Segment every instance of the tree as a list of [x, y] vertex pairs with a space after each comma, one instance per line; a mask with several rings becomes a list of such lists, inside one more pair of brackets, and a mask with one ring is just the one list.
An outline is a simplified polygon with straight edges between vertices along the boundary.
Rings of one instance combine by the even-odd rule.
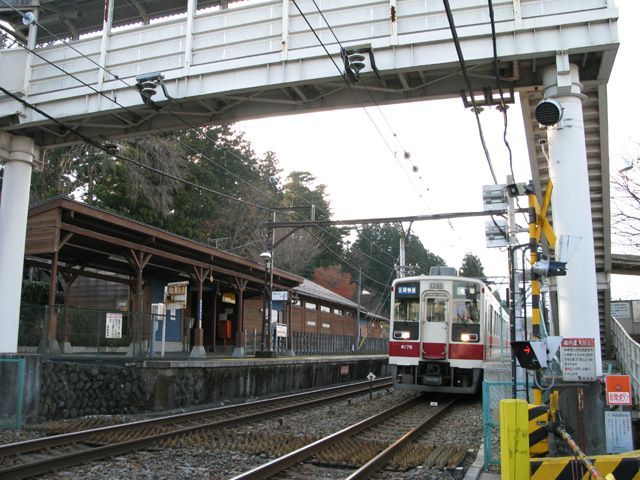
[[[58, 195], [69, 196], [86, 203], [255, 260], [266, 246], [266, 225], [273, 207], [316, 206], [318, 219], [330, 217], [330, 208], [325, 185], [315, 185], [315, 178], [308, 172], [291, 172], [283, 186], [279, 180], [280, 171], [275, 153], [269, 152], [259, 158], [242, 135], [228, 126], [207, 126], [163, 136], [148, 136], [119, 141], [120, 147], [117, 155], [111, 155], [93, 146], [83, 145], [55, 149], [48, 152], [45, 170], [34, 173], [31, 194], [32, 203]], [[274, 253], [277, 268], [285, 269], [309, 277], [315, 268], [335, 263], [342, 252], [342, 230], [333, 228], [298, 230], [283, 242]], [[310, 208], [304, 212], [298, 211], [296, 219], [311, 219]], [[277, 235], [281, 238], [286, 232], [278, 230]]]
[[463, 258], [462, 264], [459, 270], [459, 275], [465, 277], [478, 278], [484, 280], [486, 279], [481, 261], [478, 256], [471, 253], [467, 253]]
[[316, 269], [313, 274], [313, 281], [337, 294], [347, 298], [354, 298], [357, 292], [357, 287], [350, 274], [343, 271], [340, 265], [333, 265], [328, 267], [321, 267]]
[[[285, 265], [289, 265], [293, 273], [309, 277], [316, 268], [333, 265], [341, 258], [343, 251], [342, 239], [346, 232], [344, 229], [332, 227], [309, 227], [303, 231], [299, 231], [294, 233], [278, 247], [278, 254], [282, 251], [282, 255], [285, 259]], [[313, 215], [316, 220], [329, 219], [331, 215], [331, 207], [326, 195], [326, 186], [322, 184], [316, 184], [316, 179], [311, 173], [303, 171], [293, 171], [287, 177], [283, 190], [283, 208], [292, 207], [292, 209], [287, 218], [293, 220], [311, 220]], [[276, 238], [281, 237], [290, 233], [283, 229], [277, 233]]]
[[[400, 244], [400, 239], [403, 234], [402, 226], [398, 224], [375, 224], [371, 225], [364, 225], [358, 229], [357, 238], [349, 248], [345, 268], [355, 277], [356, 269], [361, 267], [363, 274], [363, 287], [372, 293], [372, 299], [378, 299], [379, 311], [388, 311], [389, 303], [389, 286], [396, 275], [395, 270], [399, 256]], [[431, 266], [445, 265], [444, 259], [427, 250], [417, 236], [411, 234], [405, 239], [406, 263], [415, 264], [420, 272], [428, 273]]]
[[629, 161], [626, 169], [611, 177], [611, 181], [614, 190], [613, 203], [613, 232], [622, 240], [623, 245], [637, 251], [640, 247], [640, 175], [634, 167], [640, 162], [640, 158]]

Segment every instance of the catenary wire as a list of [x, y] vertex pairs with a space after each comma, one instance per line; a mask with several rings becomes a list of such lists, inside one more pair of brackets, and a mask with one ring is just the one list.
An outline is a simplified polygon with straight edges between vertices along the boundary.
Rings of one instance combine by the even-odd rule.
[[[397, 134], [391, 125], [386, 116], [377, 102], [370, 89], [363, 83], [364, 88], [368, 93], [372, 101], [376, 107], [385, 123], [389, 129], [403, 152], [406, 159], [410, 159], [408, 158], [409, 153], [400, 140]], [[334, 38], [342, 50], [344, 48], [331, 25], [328, 21], [323, 12], [317, 4], [316, 0], [312, 0], [312, 1], [318, 12], [321, 16]], [[416, 167], [412, 162], [412, 166], [415, 170]]]
[[355, 90], [346, 77], [331, 55], [326, 46], [322, 41], [318, 34], [300, 8], [296, 0], [291, 0], [316, 38], [339, 73], [341, 77], [349, 89], [356, 100], [363, 109], [374, 127], [394, 159], [398, 164], [421, 200], [426, 203], [424, 197], [400, 163], [393, 149], [384, 136], [376, 123], [358, 96]]
[[479, 135], [489, 169], [494, 182], [497, 184], [497, 179], [486, 143], [479, 116], [478, 107], [477, 107], [470, 79], [467, 70], [453, 17], [449, 2], [449, 0], [443, 0], [448, 21], [452, 35], [456, 51], [464, 79], [469, 95], [476, 122]]
[[[23, 48], [59, 70], [63, 73], [70, 76], [83, 85], [136, 116], [137, 114], [115, 100], [111, 98], [57, 65], [54, 64], [25, 45], [18, 43]], [[221, 168], [231, 175], [255, 190], [266, 196], [269, 200], [273, 200], [273, 197], [248, 181], [232, 172], [224, 166], [185, 143], [178, 139], [177, 140], [180, 144], [205, 160]], [[105, 67], [96, 62], [65, 40], [61, 38], [36, 21], [32, 22], [55, 37], [59, 41], [116, 79], [120, 81], [126, 86], [130, 88], [136, 88], [110, 71]], [[196, 127], [169, 110], [165, 111], [191, 129]], [[241, 161], [247, 161], [234, 151], [221, 146], [223, 150]], [[318, 227], [320, 230], [338, 240], [342, 240], [329, 230], [322, 227]], [[294, 192], [294, 196], [302, 199], [310, 205], [314, 204], [299, 193]], [[23, 13], [3, 0], [0, 1], [24, 17]], [[163, 135], [166, 133], [156, 127], [149, 121], [149, 125]], [[205, 131], [205, 137], [215, 143], [215, 139], [212, 139]], [[330, 216], [330, 213], [318, 207], [318, 210]], [[13, 43], [17, 43], [15, 38]], [[173, 98], [169, 100], [175, 102]]]
[[[51, 62], [47, 59], [28, 47], [18, 42], [16, 42], [19, 46], [33, 54], [39, 58], [72, 78], [88, 88], [124, 109], [137, 116], [137, 113], [132, 111], [127, 107], [121, 104], [116, 100], [109, 97], [69, 72]], [[178, 143], [207, 161], [221, 168], [231, 175], [267, 197], [268, 199], [273, 200], [273, 197], [259, 188], [232, 172], [223, 165], [220, 164], [203, 153], [182, 141], [177, 139]], [[241, 161], [246, 160], [232, 150], [222, 147], [223, 151], [230, 153]], [[338, 240], [342, 240], [329, 230], [322, 227], [318, 227], [320, 230]], [[190, 128], [196, 128], [185, 120], [168, 111], [173, 116], [184, 123]], [[301, 195], [294, 192], [294, 195], [312, 205], [310, 201]], [[149, 122], [150, 126], [155, 129], [164, 136], [164, 132]], [[213, 139], [205, 132], [206, 139], [207, 138], [215, 143], [215, 139]], [[123, 79], [118, 79], [130, 88], [135, 88], [126, 83]], [[378, 261], [378, 259], [371, 257], [373, 261]], [[327, 213], [323, 209], [319, 208], [320, 211]], [[5, 34], [0, 32], [3, 35], [7, 38], [9, 37]], [[367, 256], [364, 252], [360, 252], [364, 255]], [[231, 199], [235, 197], [227, 197]], [[78, 134], [75, 130], [74, 133]], [[268, 207], [262, 207], [266, 209]]]

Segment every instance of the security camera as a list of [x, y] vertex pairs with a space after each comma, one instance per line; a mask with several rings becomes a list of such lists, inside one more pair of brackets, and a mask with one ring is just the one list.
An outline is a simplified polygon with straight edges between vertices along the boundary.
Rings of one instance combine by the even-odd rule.
[[562, 105], [557, 101], [553, 99], [544, 99], [536, 106], [534, 114], [536, 119], [539, 123], [541, 125], [545, 127], [550, 127], [555, 125], [562, 119], [563, 109]]

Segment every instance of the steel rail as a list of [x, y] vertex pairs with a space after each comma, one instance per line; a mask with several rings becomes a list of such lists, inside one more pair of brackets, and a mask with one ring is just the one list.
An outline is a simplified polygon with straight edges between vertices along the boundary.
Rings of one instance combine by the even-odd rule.
[[[240, 412], [256, 406], [269, 409], [240, 415], [235, 417], [177, 429], [169, 432], [144, 436], [144, 437], [59, 455], [29, 463], [14, 465], [0, 469], [0, 479], [19, 479], [54, 471], [67, 467], [133, 451], [153, 444], [166, 439], [207, 429], [225, 427], [273, 415], [346, 397], [354, 394], [370, 392], [370, 381], [326, 389], [330, 391], [339, 391], [330, 395], [273, 408], [273, 404], [286, 400], [313, 395], [321, 395], [324, 390], [318, 390], [237, 405], [152, 419], [60, 435], [11, 444], [3, 446], [6, 458], [6, 452], [22, 453], [35, 451], [62, 445], [78, 443], [99, 434], [105, 434], [124, 431], [142, 426], [160, 426], [181, 421], [199, 419], [203, 418], [207, 411], [210, 415]], [[392, 385], [387, 379], [381, 379], [374, 388], [381, 389]]]
[[[267, 478], [285, 470], [310, 457], [332, 444], [358, 433], [385, 420], [394, 415], [404, 411], [408, 408], [424, 402], [423, 398], [418, 397], [385, 410], [366, 419], [316, 441], [255, 468], [234, 477], [229, 480], [259, 480]], [[422, 432], [430, 422], [426, 422], [416, 429], [413, 429], [402, 437], [405, 442]], [[450, 401], [442, 406], [434, 417], [439, 415], [450, 407], [454, 401]], [[388, 452], [384, 455], [385, 461], [390, 454], [387, 447], [382, 453]], [[371, 472], [375, 471], [373, 466], [369, 466], [370, 462], [365, 465]], [[375, 457], [375, 467], [382, 461]], [[354, 477], [358, 478], [368, 478], [366, 477]]]
[[455, 403], [455, 400], [451, 400], [440, 405], [435, 413], [418, 426], [408, 431], [397, 440], [357, 470], [348, 476], [346, 480], [361, 480], [370, 478], [375, 473], [388, 463], [389, 460], [405, 446], [409, 444], [414, 439], [421, 434], [444, 412]]
[[[97, 434], [108, 434], [137, 427], [158, 426], [174, 423], [194, 420], [213, 415], [232, 413], [266, 405], [271, 403], [294, 400], [316, 395], [321, 395], [333, 391], [350, 390], [361, 385], [363, 391], [370, 387], [371, 382], [363, 381], [319, 390], [310, 391], [278, 397], [253, 401], [239, 404], [200, 410], [178, 414], [101, 427], [69, 433], [27, 440], [4, 445], [0, 445], [0, 458], [21, 453], [26, 453], [43, 448], [49, 448], [70, 443], [76, 443], [90, 438]], [[380, 389], [390, 387], [389, 377], [382, 377], [374, 381], [373, 389]], [[348, 392], [343, 394], [339, 394], [332, 398], [353, 394], [353, 392]], [[359, 387], [356, 392], [360, 391]]]

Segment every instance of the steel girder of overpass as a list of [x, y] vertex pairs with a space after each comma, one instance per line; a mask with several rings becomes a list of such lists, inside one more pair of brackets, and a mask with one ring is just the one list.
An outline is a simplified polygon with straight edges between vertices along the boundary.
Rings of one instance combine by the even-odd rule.
[[[459, 96], [465, 88], [442, 2], [409, 0], [358, 0], [322, 3], [322, 10], [331, 30], [310, 0], [276, 0], [257, 2], [229, 2], [228, 9], [205, 8], [218, 3], [193, 0], [152, 2], [112, 0], [115, 29], [96, 16], [94, 24], [81, 23], [66, 33], [57, 30], [58, 37], [71, 39], [81, 31], [97, 32], [66, 44], [50, 40], [48, 14], [61, 15], [43, 6], [37, 20], [45, 25], [34, 28], [34, 54], [16, 47], [0, 52], [1, 86], [86, 136], [98, 140], [168, 131], [187, 127], [293, 113]], [[496, 0], [494, 4], [498, 52], [503, 85], [512, 85], [516, 90], [540, 87], [542, 69], [554, 63], [558, 50], [567, 52], [571, 61], [581, 66], [581, 80], [606, 85], [617, 50], [616, 10], [609, 0], [558, 1], [550, 0]], [[486, 1], [451, 2], [460, 42], [476, 91], [496, 91], [489, 10]], [[82, 140], [78, 135], [62, 128], [15, 99], [0, 96], [0, 129], [33, 137], [39, 146], [71, 144]], [[379, 75], [375, 75], [368, 61], [360, 82], [349, 86], [341, 76], [340, 47], [364, 46], [372, 48]], [[144, 103], [135, 87], [135, 76], [157, 71], [163, 75], [171, 101], [160, 92], [154, 98], [159, 108]], [[144, 7], [148, 23], [136, 24], [137, 19], [127, 6], [132, 3]], [[5, 8], [0, 17], [17, 23], [15, 10]], [[103, 1], [83, 0], [87, 12]], [[331, 58], [315, 37], [321, 38]]]

